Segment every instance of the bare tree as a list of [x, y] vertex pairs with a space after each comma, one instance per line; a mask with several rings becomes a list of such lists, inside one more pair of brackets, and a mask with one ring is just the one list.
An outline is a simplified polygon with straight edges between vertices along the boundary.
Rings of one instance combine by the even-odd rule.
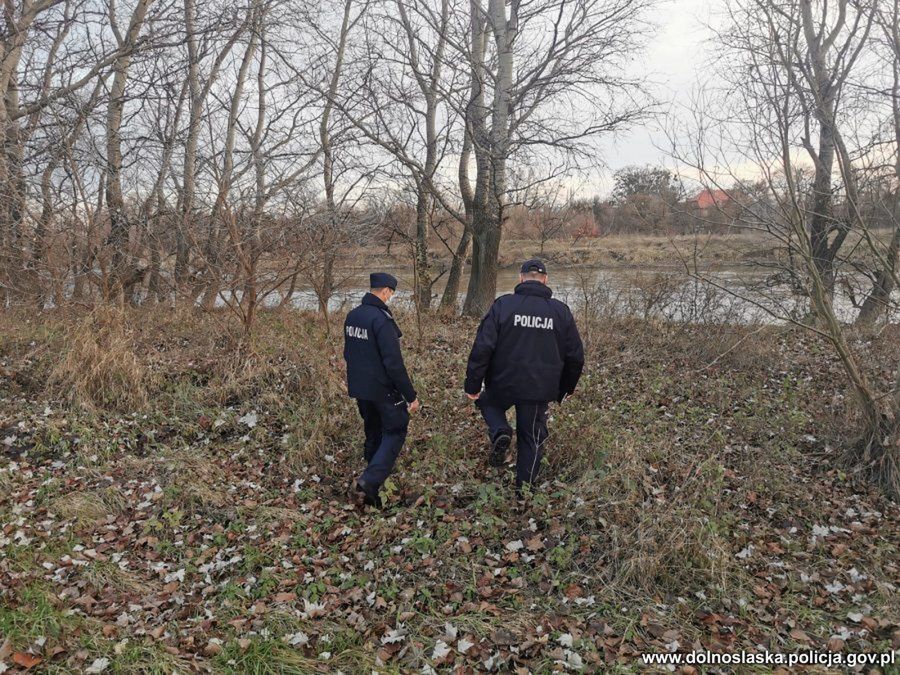
[[[899, 285], [897, 265], [900, 254], [900, 187], [895, 187], [892, 194], [888, 193], [882, 205], [883, 209], [893, 226], [890, 240], [879, 267], [875, 270], [871, 288], [861, 308], [856, 322], [861, 325], [871, 325], [890, 308], [890, 298], [895, 288]], [[889, 123], [885, 125], [887, 138], [893, 140], [893, 173], [896, 186], [900, 186], [900, 0], [893, 0], [891, 8], [880, 8], [875, 18], [882, 33], [887, 61], [891, 64], [892, 82], [890, 86], [884, 93], [890, 100], [892, 114]], [[859, 209], [858, 203], [853, 207]]]
[[[480, 0], [472, 0], [470, 16], [474, 49], [464, 48], [486, 97], [468, 102], [466, 121], [471, 126], [477, 173], [472, 206], [473, 253], [471, 274], [463, 310], [468, 315], [481, 315], [495, 298], [499, 248], [508, 195], [508, 161], [539, 147], [546, 153], [567, 159], [566, 169], [576, 170], [575, 159], [585, 159], [584, 151], [600, 134], [617, 132], [647, 114], [646, 104], [640, 101], [641, 83], [623, 76], [621, 66], [638, 48], [643, 32], [643, 13], [652, 3], [644, 0], [615, 0], [609, 3], [592, 0], [558, 0], [548, 3], [523, 3], [519, 0], [489, 0], [486, 9]], [[562, 103], [570, 103], [572, 109], [590, 110], [584, 118], [561, 113]], [[485, 53], [480, 50], [481, 23], [490, 36]], [[549, 180], [556, 177], [560, 163], [546, 173]], [[598, 105], [598, 101], [608, 101], [619, 100], [619, 105]], [[588, 105], [573, 105], [580, 99]]]
[[42, 114], [48, 107], [73, 94], [98, 77], [121, 53], [105, 49], [105, 44], [99, 44], [85, 13], [88, 8], [103, 12], [102, 7], [90, 7], [90, 0], [26, 0], [22, 2], [4, 1], [0, 34], [0, 95], [4, 99], [0, 109], [0, 249], [0, 283], [5, 288], [6, 301], [10, 303], [12, 290], [22, 291], [21, 282], [29, 278], [30, 274], [15, 274], [13, 270], [35, 270], [34, 261], [27, 258], [27, 240], [24, 233], [28, 185], [24, 163], [27, 144], [35, 132], [42, 129]]
[[[339, 33], [325, 101], [319, 125], [319, 137], [323, 160], [322, 174], [325, 192], [326, 230], [332, 236], [328, 237], [335, 245], [334, 235], [338, 235], [343, 228], [342, 216], [339, 212], [335, 198], [336, 183], [334, 165], [334, 149], [332, 141], [330, 124], [335, 100], [343, 69], [347, 40], [351, 27], [357, 22], [351, 20], [354, 0], [345, 0]], [[329, 300], [336, 288], [335, 275], [335, 266], [338, 250], [336, 246], [328, 246], [320, 249], [322, 256], [321, 273], [317, 278], [319, 282], [316, 286], [319, 308], [327, 322]]]
[[[252, 12], [244, 11], [240, 17], [230, 22], [227, 14], [215, 16], [211, 25], [203, 28], [198, 26], [196, 0], [184, 0], [183, 8], [187, 54], [187, 80], [189, 88], [189, 115], [183, 159], [182, 182], [179, 200], [180, 223], [176, 231], [176, 256], [174, 270], [176, 288], [182, 289], [188, 280], [191, 244], [189, 234], [193, 229], [194, 221], [198, 216], [196, 205], [198, 147], [204, 115], [204, 110], [213, 88], [217, 83], [224, 64], [237, 42], [249, 28]], [[204, 57], [217, 48], [216, 41], [223, 29], [227, 29], [225, 40], [209, 60], [208, 71], [201, 73]]]
[[365, 41], [357, 51], [352, 81], [343, 91], [329, 89], [322, 92], [344, 118], [380, 151], [384, 151], [399, 167], [388, 178], [399, 182], [410, 181], [416, 196], [416, 229], [413, 245], [413, 259], [415, 283], [414, 296], [417, 308], [426, 309], [430, 307], [433, 283], [440, 277], [433, 274], [429, 258], [428, 239], [433, 227], [432, 219], [436, 200], [458, 217], [452, 198], [443, 195], [438, 183], [438, 171], [453, 141], [452, 134], [455, 120], [446, 100], [453, 88], [456, 70], [447, 67], [446, 56], [451, 4], [448, 0], [394, 0], [366, 12]]
[[[408, 171], [417, 192], [417, 221], [416, 270], [420, 279], [420, 306], [430, 298], [431, 273], [427, 261], [426, 222], [431, 199], [463, 225], [459, 245], [450, 248], [451, 270], [442, 305], [454, 304], [470, 237], [474, 239], [472, 269], [464, 312], [480, 314], [495, 295], [498, 254], [504, 207], [508, 200], [507, 162], [515, 155], [522, 159], [537, 149], [572, 159], [598, 134], [617, 130], [640, 118], [646, 109], [634, 99], [640, 85], [616, 74], [616, 68], [637, 46], [643, 12], [650, 0], [621, 0], [611, 4], [588, 0], [566, 0], [550, 3], [529, 3], [473, 0], [465, 13], [451, 3], [405, 0], [397, 10], [405, 56], [382, 59], [387, 50], [378, 39], [370, 39], [360, 60], [390, 65], [380, 67], [363, 65], [362, 91], [370, 95], [362, 99], [354, 87], [345, 92], [335, 106], [371, 141], [390, 154]], [[588, 95], [589, 90], [621, 91], [629, 97], [627, 103], [599, 108], [591, 98], [591, 113], [581, 120], [560, 115], [557, 107]], [[440, 153], [452, 144], [461, 149], [457, 173], [459, 196], [455, 198], [440, 179]], [[464, 121], [462, 139], [456, 142], [451, 119], [445, 112], [443, 129], [435, 129], [436, 112], [444, 101], [453, 104]], [[416, 91], [404, 86], [402, 75], [391, 77], [390, 66], [399, 60], [410, 73]], [[418, 159], [414, 139], [421, 137], [424, 162]], [[476, 172], [473, 186], [468, 175], [473, 154]], [[554, 178], [563, 164], [556, 162], [546, 177]], [[392, 115], [385, 101], [407, 111]], [[463, 76], [468, 78], [468, 87], [455, 86]], [[446, 48], [456, 54], [455, 58], [443, 55]], [[447, 81], [441, 82], [441, 72], [448, 72]], [[423, 34], [435, 35], [433, 40], [423, 40]]]
[[[320, 155], [320, 147], [311, 150], [305, 158], [298, 152], [286, 168], [280, 169], [280, 154], [288, 147], [297, 128], [305, 123], [310, 133], [317, 126], [312, 115], [303, 118], [299, 113], [305, 107], [301, 98], [278, 101], [278, 95], [285, 93], [283, 86], [273, 89], [270, 82], [281, 80], [282, 59], [286, 58], [276, 34], [277, 27], [289, 24], [289, 18], [279, 11], [277, 2], [260, 5], [258, 22], [254, 30], [260, 34], [256, 73], [255, 119], [245, 127], [241, 125], [248, 150], [247, 174], [253, 176], [242, 191], [237, 209], [225, 219], [233, 269], [230, 275], [230, 292], [223, 295], [224, 303], [237, 313], [243, 325], [245, 347], [249, 344], [258, 309], [280, 293], [287, 298], [293, 293], [281, 291], [284, 287], [296, 281], [296, 276], [307, 261], [309, 254], [304, 241], [290, 221], [297, 218], [298, 212], [286, 204], [274, 211], [268, 208], [273, 201], [280, 201], [288, 193], [294, 193], [314, 177], [312, 169]], [[282, 118], [291, 110], [290, 124], [282, 125]]]
[[138, 269], [126, 270], [129, 260], [128, 252], [130, 225], [123, 198], [121, 180], [122, 158], [120, 133], [125, 102], [125, 91], [134, 50], [146, 19], [148, 10], [153, 0], [138, 0], [131, 15], [125, 34], [120, 31], [117, 21], [115, 0], [109, 0], [109, 16], [111, 29], [115, 37], [120, 54], [112, 66], [112, 85], [109, 93], [106, 122], [106, 199], [110, 224], [106, 245], [112, 251], [110, 272], [106, 287], [110, 296], [119, 295], [123, 297], [139, 278], [143, 271]]
[[[772, 3], [767, 0], [732, 0], [728, 28], [720, 37], [729, 90], [712, 93], [718, 102], [705, 99], [692, 132], [676, 145], [676, 159], [694, 168], [707, 185], [720, 186], [724, 180], [735, 180], [734, 162], [752, 160], [766, 186], [768, 199], [746, 207], [748, 223], [757, 223], [785, 247], [788, 263], [784, 271], [795, 279], [813, 309], [815, 323], [796, 316], [784, 299], [752, 292], [741, 297], [776, 317], [820, 334], [831, 343], [851, 387], [861, 423], [861, 435], [849, 453], [855, 463], [879, 477], [893, 495], [900, 491], [900, 450], [897, 446], [900, 417], [896, 394], [881, 394], [862, 364], [859, 348], [847, 337], [835, 305], [835, 263], [838, 250], [852, 228], [858, 233], [857, 245], [867, 246], [880, 265], [885, 257], [859, 207], [859, 192], [853, 158], [864, 151], [850, 149], [846, 129], [871, 124], [872, 112], [864, 106], [841, 108], [842, 98], [830, 99], [832, 87], [849, 87], [869, 38], [875, 3], [840, 3], [836, 6], [799, 0]], [[734, 292], [685, 256], [685, 266], [689, 273], [724, 291]], [[839, 164], [843, 196], [832, 183], [831, 168], [835, 159]], [[813, 162], [812, 180], [806, 182], [801, 148]], [[823, 249], [824, 236], [835, 235], [828, 243], [835, 256]]]

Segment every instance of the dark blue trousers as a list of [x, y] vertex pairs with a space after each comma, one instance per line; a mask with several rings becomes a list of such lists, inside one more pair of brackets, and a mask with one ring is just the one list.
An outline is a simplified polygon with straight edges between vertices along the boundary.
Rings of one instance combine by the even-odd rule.
[[516, 472], [516, 487], [521, 487], [523, 483], [532, 483], [537, 478], [543, 453], [543, 447], [548, 435], [547, 423], [548, 401], [507, 401], [493, 395], [486, 389], [476, 402], [488, 427], [492, 443], [502, 433], [512, 435], [512, 430], [506, 418], [506, 412], [510, 407], [515, 406], [517, 451]]
[[367, 463], [367, 467], [361, 476], [363, 480], [372, 485], [379, 486], [387, 479], [394, 466], [407, 435], [409, 420], [409, 415], [406, 402], [397, 394], [392, 400], [376, 401], [357, 399], [358, 408], [364, 423], [365, 436], [364, 449], [364, 457]]

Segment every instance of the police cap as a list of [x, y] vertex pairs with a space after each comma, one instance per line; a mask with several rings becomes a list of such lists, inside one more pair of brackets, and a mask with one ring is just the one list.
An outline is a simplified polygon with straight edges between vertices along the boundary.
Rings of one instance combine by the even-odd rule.
[[377, 272], [370, 274], [370, 288], [389, 288], [395, 291], [398, 283], [396, 278], [388, 273]]
[[522, 274], [533, 272], [537, 272], [541, 274], [547, 274], [546, 266], [544, 264], [539, 258], [534, 258], [526, 261], [522, 264], [520, 272]]

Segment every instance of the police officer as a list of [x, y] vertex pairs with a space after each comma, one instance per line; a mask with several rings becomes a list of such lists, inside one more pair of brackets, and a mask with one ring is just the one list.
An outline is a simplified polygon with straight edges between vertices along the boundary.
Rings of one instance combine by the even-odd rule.
[[543, 445], [548, 435], [546, 424], [549, 400], [560, 402], [574, 391], [583, 369], [584, 361], [583, 345], [572, 314], [567, 305], [552, 298], [552, 290], [546, 285], [548, 277], [544, 263], [538, 259], [530, 259], [521, 266], [519, 283], [512, 294], [503, 295], [496, 300], [481, 322], [469, 357], [464, 388], [469, 398], [475, 401], [487, 424], [491, 442], [489, 462], [492, 466], [503, 466], [511, 441], [512, 430], [506, 418], [506, 410], [515, 405], [517, 443], [516, 484], [518, 492], [524, 483], [531, 484], [536, 478], [542, 456]]
[[347, 366], [347, 381], [349, 397], [355, 398], [364, 423], [365, 439], [363, 454], [368, 466], [356, 482], [356, 489], [363, 493], [366, 504], [381, 508], [380, 487], [392, 470], [407, 434], [410, 413], [419, 409], [419, 402], [403, 361], [399, 339], [402, 334], [387, 304], [396, 291], [397, 278], [387, 273], [372, 273], [370, 277], [370, 290], [362, 299], [361, 304], [347, 315], [344, 330], [344, 356]]

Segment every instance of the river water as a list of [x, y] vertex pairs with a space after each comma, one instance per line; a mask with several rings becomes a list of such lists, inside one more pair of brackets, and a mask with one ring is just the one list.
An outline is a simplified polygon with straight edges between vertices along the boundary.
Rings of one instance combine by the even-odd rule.
[[[776, 275], [776, 270], [757, 265], [747, 266], [732, 265], [689, 275], [681, 268], [668, 267], [618, 268], [584, 267], [551, 269], [548, 285], [554, 290], [554, 296], [566, 302], [577, 312], [587, 308], [593, 313], [610, 316], [635, 316], [681, 322], [758, 324], [763, 323], [783, 323], [790, 317], [799, 319], [805, 314], [809, 304], [806, 298], [796, 293]], [[866, 278], [848, 278], [835, 295], [834, 306], [839, 319], [850, 323], [858, 313], [853, 300], [864, 298], [870, 286]], [[368, 271], [359, 270], [348, 275], [328, 304], [331, 311], [354, 307], [368, 288]], [[390, 271], [399, 278], [399, 289], [392, 303], [403, 306], [411, 305], [413, 279], [412, 270]], [[302, 309], [315, 309], [318, 301], [312, 289], [298, 289], [293, 295], [290, 305]], [[501, 269], [498, 278], [497, 295], [511, 292], [518, 282], [518, 269]], [[435, 306], [441, 299], [445, 278], [435, 284], [433, 291]], [[900, 320], [900, 295], [895, 291], [892, 321]], [[281, 296], [274, 294], [265, 300], [271, 306], [281, 303]], [[461, 307], [468, 280], [464, 277], [458, 302]]]

